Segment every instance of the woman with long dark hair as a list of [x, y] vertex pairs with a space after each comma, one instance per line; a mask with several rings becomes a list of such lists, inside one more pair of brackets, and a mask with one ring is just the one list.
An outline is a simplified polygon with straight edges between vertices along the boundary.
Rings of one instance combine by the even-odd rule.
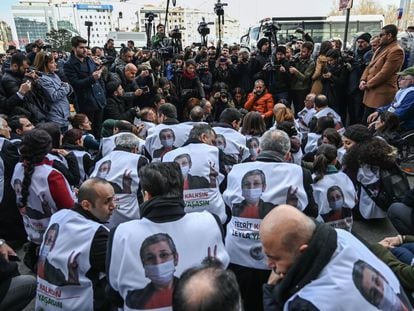
[[46, 131], [39, 129], [33, 129], [23, 136], [20, 148], [21, 162], [16, 165], [11, 182], [12, 186], [16, 193], [16, 197], [19, 209], [23, 219], [30, 244], [25, 257], [25, 262], [34, 272], [38, 255], [38, 248], [42, 241], [44, 233], [49, 223], [51, 215], [61, 209], [68, 208], [72, 208], [74, 204], [73, 194], [69, 185], [62, 173], [52, 167], [53, 162], [46, 157], [52, 148], [52, 140], [50, 136]]
[[43, 73], [39, 78], [38, 83], [41, 87], [50, 103], [50, 110], [47, 115], [47, 121], [58, 124], [62, 133], [66, 132], [69, 124], [68, 119], [70, 112], [70, 105], [67, 96], [72, 92], [72, 88], [69, 83], [63, 82], [56, 73], [58, 69], [52, 53], [39, 52], [36, 58], [38, 61], [38, 70]]

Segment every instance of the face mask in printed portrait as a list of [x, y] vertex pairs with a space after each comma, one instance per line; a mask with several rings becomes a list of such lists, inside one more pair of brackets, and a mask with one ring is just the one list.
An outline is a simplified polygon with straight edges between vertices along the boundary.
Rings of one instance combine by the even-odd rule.
[[97, 174], [97, 177], [102, 178], [106, 178], [111, 168], [111, 162], [112, 161], [109, 160], [105, 161], [99, 166]]
[[186, 179], [191, 168], [192, 164], [190, 155], [186, 154], [184, 154], [177, 156], [174, 160], [174, 162], [178, 163], [180, 166], [182, 174], [184, 179]]
[[159, 136], [160, 141], [161, 145], [165, 148], [172, 148], [175, 140], [175, 136], [174, 132], [170, 129], [164, 129], [160, 131]]
[[260, 170], [253, 170], [245, 174], [242, 180], [241, 189], [242, 187], [242, 195], [246, 201], [250, 204], [258, 204], [260, 200], [262, 194], [266, 188], [266, 181], [264, 173]]
[[248, 140], [247, 141], [246, 146], [248, 147], [250, 154], [251, 158], [254, 160], [255, 160], [258, 154], [259, 150], [259, 142], [258, 138], [254, 137], [253, 137]]
[[14, 189], [17, 196], [20, 196], [21, 195], [22, 187], [22, 181], [20, 179], [16, 179], [14, 182]]
[[143, 241], [140, 251], [140, 256], [145, 272], [146, 277], [150, 279], [152, 283], [157, 286], [164, 287], [172, 286], [174, 278], [175, 267], [178, 265], [178, 254], [174, 243], [172, 239], [168, 234], [158, 233], [147, 238]]
[[224, 151], [224, 150], [226, 146], [226, 140], [224, 136], [220, 134], [217, 134], [216, 141], [215, 139], [216, 145], [217, 147], [223, 151]]
[[394, 291], [385, 279], [383, 275], [373, 267], [367, 263], [359, 259], [354, 265], [352, 276], [355, 285], [363, 297], [371, 304], [381, 310], [388, 311], [410, 310], [407, 306]]
[[329, 188], [327, 192], [327, 199], [331, 210], [336, 210], [340, 209], [344, 207], [344, 196], [343, 192], [341, 188], [337, 186], [333, 186]]

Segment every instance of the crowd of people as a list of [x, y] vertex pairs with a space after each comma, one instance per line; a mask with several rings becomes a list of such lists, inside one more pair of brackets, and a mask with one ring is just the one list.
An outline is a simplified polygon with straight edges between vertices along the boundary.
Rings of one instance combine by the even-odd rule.
[[[158, 25], [149, 49], [137, 49], [131, 40], [117, 52], [112, 39], [103, 47], [88, 48], [86, 40], [78, 36], [71, 38], [72, 51], [67, 59], [57, 51], [46, 51], [42, 40], [38, 40], [23, 52], [11, 46], [3, 63], [0, 85], [0, 310], [21, 310], [35, 297], [37, 310], [168, 310], [412, 310], [414, 247], [414, 190], [410, 190], [406, 175], [399, 167], [398, 155], [402, 147], [401, 133], [414, 129], [414, 67], [403, 68], [404, 52], [397, 42], [398, 28], [394, 25], [385, 25], [375, 37], [366, 32], [357, 37], [355, 53], [342, 51], [340, 40], [323, 41], [317, 54], [311, 36], [301, 30], [304, 39], [275, 47], [266, 37], [260, 39], [254, 51], [238, 46], [188, 48], [172, 56], [163, 25]], [[353, 220], [369, 222], [388, 217], [400, 234], [370, 245], [354, 235]], [[37, 277], [18, 274], [16, 251], [24, 245], [24, 263]]]

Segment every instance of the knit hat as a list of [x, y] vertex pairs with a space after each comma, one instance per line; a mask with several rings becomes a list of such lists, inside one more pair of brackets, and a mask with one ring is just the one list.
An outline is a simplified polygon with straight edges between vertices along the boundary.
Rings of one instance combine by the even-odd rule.
[[346, 128], [345, 133], [344, 131], [343, 136], [355, 142], [356, 143], [361, 143], [366, 141], [373, 137], [372, 136], [372, 135], [367, 127], [361, 124], [355, 124]]
[[101, 136], [104, 137], [108, 137], [113, 135], [113, 130], [114, 126], [117, 121], [117, 120], [112, 119], [108, 119], [103, 122], [101, 130]]
[[286, 53], [286, 47], [284, 46], [279, 45], [278, 47], [277, 45], [276, 52], [277, 53], [287, 54]]
[[406, 75], [414, 76], [414, 67], [410, 67], [406, 68], [406, 69], [402, 71], [397, 73], [397, 75], [402, 76], [408, 76]]
[[262, 46], [266, 43], [269, 43], [269, 40], [266, 38], [262, 38], [257, 42], [257, 46], [258, 50], [261, 50]]
[[364, 33], [362, 34], [358, 37], [357, 38], [356, 40], [358, 41], [359, 40], [363, 40], [367, 42], [368, 44], [370, 41], [372, 36], [368, 33]]

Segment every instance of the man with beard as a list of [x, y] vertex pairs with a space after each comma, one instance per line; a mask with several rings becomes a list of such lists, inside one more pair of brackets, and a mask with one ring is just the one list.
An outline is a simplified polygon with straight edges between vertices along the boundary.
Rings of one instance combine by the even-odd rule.
[[313, 44], [308, 41], [302, 44], [301, 50], [298, 58], [295, 57], [289, 69], [290, 74], [292, 75], [291, 84], [291, 98], [293, 102], [295, 113], [296, 114], [303, 109], [304, 105], [304, 101], [311, 88], [312, 80], [311, 78], [314, 72], [315, 68], [315, 63], [311, 57], [313, 49]]
[[65, 75], [73, 88], [75, 96], [75, 105], [77, 112], [86, 114], [92, 123], [92, 127], [93, 133], [96, 138], [100, 138], [101, 134], [100, 130], [103, 117], [103, 109], [106, 105], [105, 88], [104, 84], [101, 78], [103, 68], [99, 68], [93, 60], [89, 57], [87, 57], [87, 51], [86, 40], [79, 36], [76, 36], [71, 39], [72, 50], [70, 59], [64, 64]]
[[363, 92], [359, 88], [359, 82], [362, 74], [366, 67], [369, 63], [372, 57], [373, 53], [370, 43], [371, 35], [368, 33], [362, 33], [356, 40], [357, 47], [356, 52], [354, 56], [354, 60], [349, 74], [347, 91], [348, 99], [347, 97], [349, 116], [349, 123], [350, 125], [361, 122], [363, 113], [363, 106], [362, 102], [363, 96]]
[[392, 102], [398, 89], [397, 84], [397, 75], [404, 61], [404, 51], [399, 45], [397, 39], [398, 30], [397, 26], [391, 24], [383, 27], [380, 34], [380, 48], [375, 52], [371, 61], [362, 74], [359, 87], [361, 91], [364, 91], [364, 95], [363, 102], [365, 106], [364, 115], [363, 119], [365, 119], [378, 108], [385, 106]]
[[253, 92], [248, 95], [248, 98], [244, 106], [245, 109], [251, 111], [256, 111], [260, 113], [267, 124], [271, 124], [271, 120], [273, 116], [273, 109], [274, 103], [272, 95], [266, 89], [263, 80], [255, 80], [255, 86]]
[[5, 100], [5, 104], [2, 108], [2, 112], [6, 113], [10, 116], [18, 114], [22, 114], [30, 116], [30, 111], [28, 111], [28, 104], [30, 104], [30, 95], [32, 88], [32, 83], [29, 79], [36, 80], [38, 77], [35, 72], [27, 72], [29, 68], [29, 60], [23, 53], [17, 53], [12, 56], [10, 64], [10, 69], [5, 72], [1, 80], [1, 87], [7, 100]]

